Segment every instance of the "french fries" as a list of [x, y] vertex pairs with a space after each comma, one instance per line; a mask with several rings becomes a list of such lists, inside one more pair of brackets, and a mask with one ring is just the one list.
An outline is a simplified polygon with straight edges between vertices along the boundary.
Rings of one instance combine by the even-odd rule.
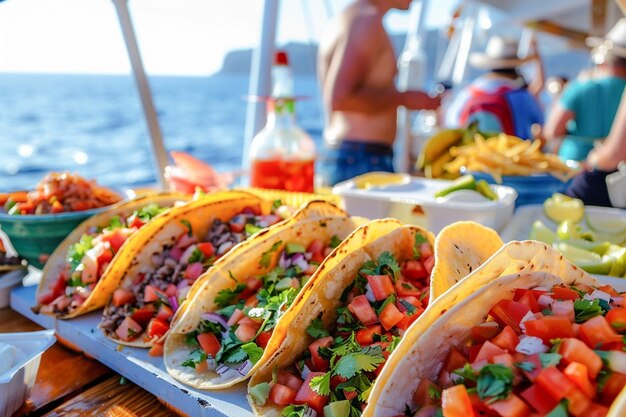
[[461, 175], [463, 169], [468, 172], [484, 172], [491, 175], [497, 183], [502, 183], [502, 176], [514, 175], [525, 176], [537, 174], [549, 174], [564, 182], [566, 182], [576, 174], [577, 170], [568, 166], [554, 154], [545, 153], [541, 152], [541, 142], [537, 140], [531, 141], [504, 134], [486, 139], [477, 134], [474, 139], [474, 143], [450, 148], [450, 154], [455, 158], [443, 166], [444, 171], [456, 175]]

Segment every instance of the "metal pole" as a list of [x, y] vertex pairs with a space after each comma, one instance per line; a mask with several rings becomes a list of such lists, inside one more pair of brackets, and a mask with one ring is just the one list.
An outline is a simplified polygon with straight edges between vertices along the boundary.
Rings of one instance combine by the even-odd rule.
[[478, 9], [472, 4], [467, 4], [467, 10], [464, 11], [465, 17], [463, 20], [463, 26], [461, 38], [459, 45], [459, 49], [457, 53], [454, 67], [452, 77], [453, 84], [456, 86], [462, 85], [464, 80], [469, 56], [471, 49]]
[[151, 92], [143, 65], [131, 18], [127, 6], [127, 0], [112, 0], [115, 6], [125, 42], [143, 109], [151, 140], [153, 152], [154, 161], [158, 170], [157, 179], [162, 189], [167, 189], [168, 185], [164, 177], [165, 168], [167, 164], [167, 154], [163, 143], [163, 139], [153, 101]]
[[[270, 94], [271, 80], [271, 69], [272, 59], [275, 47], [276, 29], [279, 0], [265, 0], [263, 3], [263, 9], [260, 42], [253, 54], [249, 87], [249, 95], [255, 97], [268, 97]], [[265, 100], [251, 100], [247, 107], [246, 122], [242, 160], [242, 169], [245, 173], [249, 171], [249, 164], [248, 157], [250, 142], [255, 135], [259, 132], [266, 122]]]

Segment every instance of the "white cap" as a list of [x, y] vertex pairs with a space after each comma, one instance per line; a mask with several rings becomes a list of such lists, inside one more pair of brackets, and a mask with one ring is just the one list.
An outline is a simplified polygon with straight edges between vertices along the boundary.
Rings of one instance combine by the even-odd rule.
[[494, 36], [489, 39], [484, 53], [476, 52], [471, 53], [469, 59], [471, 65], [477, 68], [484, 69], [499, 69], [514, 68], [523, 63], [531, 60], [531, 57], [519, 58], [517, 53], [518, 51], [518, 40], [499, 36]]

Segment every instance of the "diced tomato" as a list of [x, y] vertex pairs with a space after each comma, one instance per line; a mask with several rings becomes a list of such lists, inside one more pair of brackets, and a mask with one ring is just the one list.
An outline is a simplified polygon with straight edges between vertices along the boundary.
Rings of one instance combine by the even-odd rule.
[[284, 385], [276, 383], [272, 385], [269, 395], [269, 401], [279, 406], [286, 406], [293, 403], [296, 397], [298, 391]]
[[135, 297], [134, 293], [130, 290], [122, 288], [119, 288], [114, 291], [111, 302], [112, 302], [113, 306], [118, 307], [131, 303], [135, 301]]
[[574, 301], [570, 300], [566, 300], [558, 301], [558, 300], [553, 303], [552, 307], [552, 311], [553, 315], [567, 317], [570, 322], [574, 322], [575, 318]]
[[358, 395], [357, 391], [349, 391], [343, 390], [344, 395], [347, 400], [350, 401], [351, 401], [358, 396]]
[[490, 341], [497, 346], [510, 352], [515, 352], [516, 347], [519, 343], [519, 339], [517, 335], [514, 330], [510, 326], [506, 326], [503, 331]]
[[306, 379], [298, 391], [293, 403], [298, 404], [306, 404], [317, 412], [317, 414], [321, 416], [323, 412], [323, 407], [327, 404], [329, 400], [328, 396], [323, 396], [319, 395], [312, 390], [310, 386], [310, 381], [315, 377], [323, 375], [323, 373], [319, 372], [310, 372]]
[[378, 322], [378, 318], [374, 310], [367, 299], [365, 295], [359, 295], [353, 299], [351, 303], [348, 305], [349, 311], [353, 314], [366, 326]]
[[113, 253], [109, 248], [103, 247], [102, 251], [100, 253], [97, 257], [97, 261], [98, 265], [102, 265], [103, 264], [111, 261], [113, 257]]
[[516, 288], [514, 294], [513, 300], [515, 301], [519, 301], [527, 292], [530, 292], [534, 297], [536, 301], [542, 294], [546, 294], [548, 292], [544, 290], [528, 289]]
[[626, 375], [621, 373], [615, 372], [611, 372], [608, 377], [601, 391], [601, 396], [604, 403], [609, 404], [613, 402], [614, 400], [621, 392], [626, 385]]
[[417, 260], [409, 260], [402, 265], [401, 270], [401, 274], [406, 278], [413, 280], [420, 280], [429, 276], [428, 272], [421, 262]]
[[119, 339], [125, 341], [130, 341], [138, 336], [142, 329], [140, 325], [132, 320], [130, 317], [126, 317], [122, 322], [115, 332]]
[[552, 410], [558, 405], [559, 401], [555, 399], [539, 386], [537, 384], [533, 384], [528, 388], [520, 393], [521, 397], [529, 404], [538, 412], [542, 414], [547, 414]]
[[403, 312], [402, 311], [403, 317], [396, 325], [397, 328], [401, 330], [405, 330], [409, 328], [411, 324], [417, 320], [423, 312], [425, 310], [420, 307], [417, 311], [410, 315], [407, 311]]
[[579, 330], [579, 338], [583, 341], [592, 349], [596, 349], [606, 344], [614, 343], [622, 341], [622, 336], [616, 333], [605, 317], [600, 315], [601, 316], [596, 316], [581, 324]]
[[426, 378], [421, 379], [413, 396], [413, 400], [417, 405], [421, 407], [427, 405], [434, 405], [439, 403], [438, 400], [431, 395], [431, 391], [434, 390], [438, 392], [442, 391], [438, 385], [431, 381]]
[[170, 320], [174, 313], [172, 309], [168, 306], [164, 304], [162, 304], [159, 308], [158, 312], [156, 317], [160, 320], [164, 320], [162, 321], [167, 322]]
[[510, 300], [504, 299], [499, 301], [496, 305], [491, 308], [489, 315], [494, 318], [495, 321], [503, 327], [508, 325], [511, 326], [516, 333], [520, 333], [520, 327], [519, 325], [522, 319], [531, 311], [529, 307], [524, 304]]
[[580, 363], [576, 362], [571, 362], [563, 371], [564, 374], [583, 392], [586, 396], [591, 398], [595, 396], [596, 391], [594, 387], [591, 383], [589, 379], [589, 375], [588, 370], [586, 366]]
[[423, 291], [421, 290], [411, 283], [405, 280], [398, 279], [396, 282], [395, 287], [397, 294], [402, 297], [412, 296], [415, 297], [420, 297]]
[[109, 242], [111, 248], [114, 254], [118, 252], [120, 248], [124, 243], [126, 241], [127, 237], [122, 231], [121, 229], [114, 229], [113, 231], [107, 232], [102, 235], [102, 240], [105, 242]]
[[97, 270], [98, 272], [98, 266], [95, 254], [90, 251], [87, 251], [81, 260], [81, 264], [83, 268], [81, 272], [81, 280], [84, 284], [96, 282], [98, 279]]
[[367, 280], [376, 300], [379, 301], [384, 300], [390, 296], [390, 295], [395, 294], [393, 283], [388, 275], [368, 275]]
[[237, 323], [247, 315], [240, 309], [235, 309], [233, 313], [227, 322], [227, 326], [232, 326]]
[[[253, 340], [256, 334], [258, 327], [256, 328], [249, 324], [241, 324], [241, 320], [234, 334], [243, 342], [245, 343]], [[244, 319], [246, 318], [248, 317], [244, 317]]]
[[594, 403], [591, 403], [589, 407], [584, 411], [583, 415], [586, 417], [605, 417], [608, 413], [609, 409], [606, 407], [602, 405]]
[[619, 333], [624, 333], [626, 330], [626, 308], [612, 308], [606, 315], [605, 317], [611, 326]]
[[202, 263], [198, 262], [194, 262], [194, 263], [189, 264], [186, 268], [183, 274], [184, 278], [188, 280], [191, 284], [192, 283], [202, 274], [204, 268]]
[[332, 390], [335, 390], [339, 384], [346, 382], [348, 379], [340, 375], [333, 375], [330, 379], [330, 385]]
[[257, 299], [256, 295], [253, 295], [249, 297], [245, 300], [244, 307], [248, 308], [252, 308], [257, 306], [259, 302], [258, 297]]
[[475, 326], [471, 328], [471, 336], [474, 341], [478, 343], [481, 343], [487, 340], [490, 340], [496, 336], [501, 332], [501, 328], [498, 326], [494, 326], [478, 325], [480, 326]]
[[256, 343], [259, 347], [264, 348], [266, 347], [271, 337], [273, 330], [268, 330], [270, 331], [266, 331], [260, 332], [256, 339]]
[[360, 345], [365, 346], [374, 343], [373, 337], [375, 334], [382, 335], [382, 328], [380, 324], [375, 325], [371, 325], [366, 328], [360, 329], [356, 332], [356, 340]]
[[60, 295], [65, 294], [65, 288], [67, 287], [67, 283], [68, 281], [66, 273], [61, 273], [56, 281], [55, 281], [49, 286], [53, 291], [56, 296]]
[[310, 261], [321, 263], [324, 259], [323, 250], [324, 252], [324, 244], [321, 240], [317, 239], [310, 243], [307, 249], [307, 252], [312, 254]]
[[147, 285], [144, 289], [144, 302], [148, 303], [156, 301], [160, 299], [159, 294], [158, 296], [159, 293], [165, 296], [165, 294], [153, 285]]
[[133, 216], [133, 217], [129, 225], [130, 228], [137, 228], [137, 229], [143, 226], [146, 223], [138, 216]]
[[579, 417], [583, 417], [586, 409], [590, 406], [591, 402], [591, 398], [587, 397], [578, 387], [574, 386], [573, 388], [566, 392], [565, 398], [568, 400], [568, 411], [573, 415]]
[[550, 339], [565, 338], [574, 337], [574, 331], [571, 323], [568, 318], [561, 316], [547, 316], [537, 320], [529, 320], [524, 323], [527, 335], [541, 338], [546, 345], [550, 345]]
[[419, 253], [420, 259], [424, 259], [433, 256], [433, 250], [432, 245], [428, 242], [424, 242], [419, 245]]
[[489, 405], [489, 408], [497, 412], [500, 416], [505, 417], [526, 417], [530, 412], [528, 406], [518, 397], [515, 394], [511, 393], [505, 400], [501, 400], [494, 402]]
[[210, 332], [202, 333], [198, 334], [196, 338], [202, 349], [207, 355], [211, 355], [214, 359], [221, 346], [221, 344], [215, 334]]
[[276, 375], [276, 383], [287, 386], [289, 387], [297, 392], [303, 384], [303, 380], [299, 377], [289, 372], [283, 371], [278, 371]]
[[130, 317], [136, 322], [143, 328], [144, 328], [155, 315], [157, 310], [153, 304], [148, 304], [143, 307], [134, 311]]
[[468, 363], [468, 358], [464, 355], [456, 348], [452, 347], [449, 352], [442, 368], [448, 372], [451, 372], [459, 368], [463, 368], [466, 363]]
[[310, 349], [312, 363], [314, 370], [319, 371], [326, 371], [329, 366], [328, 360], [320, 356], [319, 352], [319, 348], [324, 347], [330, 347], [334, 340], [332, 336], [328, 336], [315, 340], [309, 347], [309, 351]]
[[247, 289], [253, 292], [257, 292], [262, 286], [263, 282], [262, 278], [255, 276], [249, 276], [246, 281]]
[[476, 415], [474, 411], [467, 391], [464, 385], [457, 385], [447, 389], [442, 392], [442, 405], [443, 415], [446, 417], [475, 417]]
[[584, 364], [591, 378], [595, 379], [602, 367], [602, 361], [600, 357], [581, 340], [573, 338], [565, 338], [559, 347], [559, 352], [563, 357], [565, 363], [572, 363], [577, 362], [581, 364]]
[[197, 244], [197, 248], [201, 251], [206, 258], [209, 258], [214, 255], [215, 251], [215, 249], [212, 243], [210, 242], [202, 242]]
[[47, 290], [37, 295], [37, 300], [38, 304], [43, 305], [47, 305], [51, 303], [58, 295], [52, 290]]
[[581, 297], [579, 293], [574, 290], [560, 286], [556, 286], [551, 289], [552, 294], [552, 298], [559, 300], [579, 300]]
[[380, 313], [379, 318], [380, 322], [386, 330], [390, 330], [399, 322], [404, 318], [404, 316], [393, 303], [388, 303]]
[[540, 358], [539, 354], [534, 354], [525, 357], [521, 362], [527, 362], [531, 364], [530, 368], [533, 368], [529, 370], [523, 370], [523, 372], [530, 381], [534, 382], [536, 378], [542, 370], [541, 358]]
[[539, 374], [535, 380], [535, 383], [542, 389], [552, 398], [557, 401], [563, 399], [570, 390], [575, 388], [575, 385], [555, 367], [549, 367], [543, 369]]
[[529, 290], [524, 293], [518, 300], [514, 300], [516, 301], [527, 306], [533, 313], [537, 313], [541, 311], [541, 307], [539, 305], [535, 296], [532, 291]]
[[245, 216], [239, 215], [238, 215], [234, 217], [228, 222], [231, 231], [234, 233], [241, 233], [245, 230], [246, 220]]
[[160, 338], [166, 334], [169, 329], [169, 324], [161, 319], [154, 318], [148, 323], [147, 333], [150, 338], [155, 338], [153, 337]]
[[473, 361], [473, 363], [479, 362], [485, 360], [491, 363], [494, 356], [502, 355], [508, 352], [499, 347], [487, 340], [482, 346], [476, 357]]
[[169, 284], [166, 289], [165, 292], [165, 294], [169, 297], [174, 297], [177, 295], [178, 291], [177, 287], [173, 284]]
[[429, 275], [430, 275], [433, 269], [435, 264], [435, 260], [434, 256], [429, 256], [423, 260], [423, 265]]
[[148, 352], [149, 356], [158, 357], [164, 356], [163, 355], [164, 349], [164, 343], [154, 343]]
[[613, 297], [617, 296], [620, 294], [610, 285], [603, 285], [599, 287], [598, 286], [598, 290], [602, 291], [612, 296]]

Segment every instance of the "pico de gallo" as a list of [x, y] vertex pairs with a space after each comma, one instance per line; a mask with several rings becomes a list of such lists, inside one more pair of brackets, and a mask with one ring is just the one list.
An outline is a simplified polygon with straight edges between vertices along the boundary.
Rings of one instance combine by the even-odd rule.
[[187, 228], [172, 244], [165, 244], [161, 252], [154, 253], [151, 259], [152, 265], [143, 272], [139, 273], [132, 282], [115, 290], [109, 305], [104, 311], [100, 326], [107, 335], [113, 338], [128, 342], [139, 340], [152, 343], [153, 347], [150, 352], [154, 356], [162, 356], [163, 344], [162, 339], [169, 329], [172, 317], [198, 277], [204, 273], [214, 262], [225, 254], [233, 247], [255, 233], [284, 219], [278, 215], [288, 216], [290, 211], [284, 209], [283, 203], [275, 202], [273, 213], [262, 215], [259, 207], [248, 207], [226, 222], [215, 218], [205, 237], [199, 239], [194, 234], [188, 221], [181, 221]]
[[263, 276], [249, 276], [243, 281], [239, 281], [233, 289], [226, 289], [219, 292], [215, 300], [219, 310], [202, 314], [200, 323], [196, 330], [185, 335], [185, 344], [193, 349], [187, 359], [182, 365], [193, 368], [199, 373], [210, 371], [216, 372], [224, 379], [234, 378], [246, 376], [254, 365], [261, 358], [274, 330], [276, 324], [294, 300], [300, 290], [317, 269], [319, 265], [341, 241], [337, 236], [333, 236], [328, 243], [317, 238], [306, 247], [297, 242], [276, 242], [267, 252], [263, 253], [259, 262], [263, 266], [269, 266], [271, 253], [281, 249], [278, 264]]
[[430, 274], [434, 264], [433, 248], [423, 235], [415, 234], [414, 258], [399, 263], [391, 252], [383, 252], [377, 260], [367, 262], [362, 266], [353, 282], [343, 291], [337, 311], [336, 325], [330, 329], [325, 329], [319, 316], [307, 327], [306, 332], [315, 339], [303, 356], [292, 369], [285, 369], [277, 371], [272, 381], [261, 383], [249, 388], [249, 395], [259, 405], [272, 404], [283, 408], [282, 415], [293, 417], [335, 417], [344, 416], [359, 417], [366, 404], [374, 381], [381, 371], [387, 359], [411, 324], [420, 316], [429, 301]]
[[418, 417], [442, 416], [451, 417], [494, 416], [511, 417], [541, 416], [556, 417], [601, 417], [606, 415], [611, 404], [626, 384], [626, 345], [623, 340], [626, 329], [626, 312], [623, 296], [607, 285], [597, 289], [579, 284], [575, 288], [559, 285], [551, 288], [515, 289], [513, 300], [503, 299], [492, 305], [487, 322], [471, 328], [471, 339], [466, 345], [451, 348], [436, 381], [422, 380], [412, 398], [419, 408], [406, 414]]
[[109, 189], [98, 185], [93, 181], [89, 181], [78, 175], [65, 173], [50, 173], [39, 182], [34, 190], [29, 192], [23, 191], [6, 194], [0, 194], [0, 204], [9, 215], [36, 215], [89, 210], [114, 204], [122, 200], [121, 196]]
[[65, 267], [61, 272], [58, 278], [49, 282], [46, 291], [39, 293], [37, 300], [39, 305], [35, 308], [37, 312], [49, 314], [66, 314], [71, 312], [81, 305], [88, 298], [110, 263], [127, 239], [153, 218], [169, 208], [153, 203], [133, 212], [130, 216], [113, 216], [106, 227], [91, 227], [79, 240], [68, 248]]

